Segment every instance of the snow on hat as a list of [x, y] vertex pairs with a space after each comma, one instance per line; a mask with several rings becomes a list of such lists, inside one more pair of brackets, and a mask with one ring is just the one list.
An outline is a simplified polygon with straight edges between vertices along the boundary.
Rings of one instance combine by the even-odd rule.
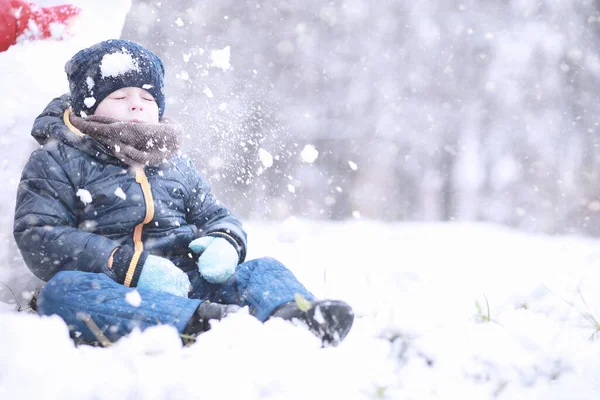
[[92, 115], [101, 101], [114, 91], [126, 87], [136, 87], [144, 89], [152, 94], [159, 108], [159, 118], [162, 118], [165, 109], [164, 86], [164, 67], [160, 58], [147, 49], [131, 41], [114, 39], [101, 42], [78, 52], [66, 63], [65, 68], [69, 83], [72, 107], [75, 113], [83, 117]]

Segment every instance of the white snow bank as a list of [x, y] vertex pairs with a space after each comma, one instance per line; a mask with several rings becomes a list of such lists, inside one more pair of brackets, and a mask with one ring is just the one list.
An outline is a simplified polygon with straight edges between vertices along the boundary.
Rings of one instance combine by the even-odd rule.
[[293, 224], [251, 223], [247, 226], [251, 240], [250, 258], [269, 255], [282, 260], [318, 297], [348, 300], [357, 312], [356, 325], [339, 348], [321, 349], [311, 333], [277, 319], [263, 325], [245, 312], [228, 317], [188, 348], [182, 348], [175, 330], [166, 326], [132, 334], [107, 349], [86, 347], [74, 348], [61, 320], [0, 310], [0, 393], [9, 398], [64, 397], [87, 398], [192, 398], [199, 396], [214, 399], [364, 399], [381, 398], [404, 399], [592, 399], [600, 392], [596, 377], [600, 372], [596, 355], [600, 348], [598, 340], [590, 340], [598, 331], [583, 314], [600, 318], [599, 241], [573, 237], [530, 236], [491, 225], [448, 224], [386, 224], [366, 222], [324, 223], [295, 220]]

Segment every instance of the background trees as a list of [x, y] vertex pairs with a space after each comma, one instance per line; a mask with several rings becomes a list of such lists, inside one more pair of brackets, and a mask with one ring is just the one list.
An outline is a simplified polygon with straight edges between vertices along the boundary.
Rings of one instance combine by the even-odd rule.
[[[598, 181], [598, 98], [600, 62], [598, 51], [598, 4], [592, 1], [572, 2], [507, 0], [488, 2], [423, 0], [418, 2], [353, 0], [345, 1], [236, 1], [204, 2], [184, 0], [165, 3], [136, 1], [126, 23], [122, 37], [139, 41], [159, 53], [167, 66], [170, 103], [166, 114], [178, 117], [189, 130], [188, 146], [197, 162], [214, 181], [214, 189], [242, 216], [276, 218], [291, 216], [343, 219], [359, 216], [388, 220], [490, 220], [533, 231], [600, 233], [598, 219], [600, 185]], [[231, 68], [224, 70], [212, 65], [211, 51], [230, 48]], [[300, 155], [307, 144], [318, 150], [318, 158], [310, 164]]]

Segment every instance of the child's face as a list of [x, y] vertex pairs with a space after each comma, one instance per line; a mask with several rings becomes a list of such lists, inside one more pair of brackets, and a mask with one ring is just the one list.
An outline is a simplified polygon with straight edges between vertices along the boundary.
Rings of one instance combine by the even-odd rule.
[[130, 122], [159, 123], [159, 111], [158, 106], [152, 95], [144, 89], [133, 87], [126, 87], [115, 91], [102, 100], [96, 109], [94, 115], [108, 117], [116, 119], [120, 121]]

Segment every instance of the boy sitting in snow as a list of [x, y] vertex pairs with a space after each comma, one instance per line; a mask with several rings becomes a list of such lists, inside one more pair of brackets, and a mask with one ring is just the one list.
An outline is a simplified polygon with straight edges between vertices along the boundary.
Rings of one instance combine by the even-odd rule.
[[[29, 269], [47, 283], [38, 295], [37, 310], [41, 315], [60, 315], [75, 335], [88, 342], [98, 339], [99, 332], [114, 341], [137, 327], [141, 329], [158, 324], [171, 324], [182, 334], [196, 335], [210, 328], [209, 319], [220, 319], [244, 305], [260, 321], [275, 317], [302, 322], [326, 344], [337, 344], [346, 336], [353, 322], [352, 308], [340, 301], [318, 301], [279, 261], [269, 258], [246, 261], [246, 234], [239, 220], [211, 194], [209, 185], [179, 149], [181, 134], [179, 126], [163, 118], [165, 108], [163, 63], [155, 54], [135, 43], [122, 40], [109, 40], [79, 51], [65, 66], [71, 94], [54, 99], [35, 121], [31, 135], [43, 146], [32, 153], [24, 169], [18, 190], [14, 229], [15, 239]], [[295, 299], [307, 299], [309, 304], [297, 304]]]

